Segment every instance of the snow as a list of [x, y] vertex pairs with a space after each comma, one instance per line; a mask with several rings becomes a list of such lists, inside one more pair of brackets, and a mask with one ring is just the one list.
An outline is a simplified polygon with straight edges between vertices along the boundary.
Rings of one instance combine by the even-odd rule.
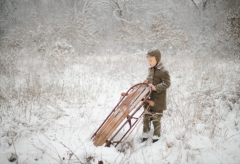
[[[239, 38], [235, 37], [239, 33], [238, 26], [231, 26], [235, 23], [227, 20], [237, 20], [239, 2], [232, 0], [227, 6], [225, 1], [208, 1], [202, 0], [186, 1], [164, 0], [158, 3], [143, 0], [142, 4], [138, 5], [132, 0], [123, 9], [123, 15], [129, 23], [118, 21], [112, 13], [115, 10], [100, 1], [97, 6], [94, 1], [75, 1], [71, 3], [67, 1], [56, 2], [40, 1], [36, 3], [28, 1], [6, 1], [1, 4], [0, 27], [0, 163], [6, 164], [15, 163], [33, 163], [37, 164], [48, 163], [88, 163], [97, 164], [100, 160], [104, 163], [161, 163], [165, 164], [184, 163], [240, 163], [240, 91]], [[171, 77], [171, 86], [167, 92], [167, 108], [161, 120], [161, 136], [158, 142], [152, 143], [152, 137], [153, 127], [148, 135], [149, 139], [145, 142], [141, 143], [143, 125], [141, 121], [126, 140], [116, 147], [94, 146], [91, 137], [119, 101], [121, 93], [126, 91], [132, 86], [143, 81], [147, 76], [148, 64], [146, 60], [146, 51], [154, 46], [159, 48], [162, 54], [162, 62], [169, 72]], [[116, 138], [128, 130], [125, 126]], [[75, 10], [82, 9], [82, 5], [86, 7], [80, 12]], [[142, 114], [142, 108], [136, 115]]]
[[[170, 72], [172, 80], [172, 85], [168, 92], [168, 106], [169, 110], [165, 111], [162, 121], [162, 134], [158, 142], [152, 143], [150, 138], [147, 142], [141, 143], [142, 131], [142, 123], [140, 123], [126, 141], [117, 147], [94, 146], [91, 137], [109, 113], [120, 99], [120, 93], [125, 91], [132, 86], [131, 78], [141, 82], [147, 74], [147, 65], [143, 51], [138, 56], [142, 71], [135, 70], [124, 77], [120, 71], [114, 76], [108, 77], [107, 74], [117, 67], [111, 66], [118, 58], [125, 61], [130, 56], [126, 55], [111, 57], [107, 56], [95, 56], [95, 65], [83, 66], [77, 63], [64, 70], [59, 80], [64, 79], [66, 90], [63, 96], [71, 98], [71, 93], [76, 94], [75, 90], [85, 90], [84, 100], [78, 102], [79, 98], [73, 99], [54, 99], [45, 100], [46, 104], [41, 104], [41, 100], [35, 102], [22, 104], [16, 108], [6, 110], [2, 110], [1, 120], [1, 163], [11, 163], [8, 159], [17, 153], [19, 163], [72, 163], [80, 161], [84, 163], [97, 163], [101, 160], [105, 163], [215, 163], [238, 163], [240, 159], [238, 155], [240, 153], [239, 116], [239, 102], [234, 95], [228, 92], [228, 87], [232, 88], [232, 84], [225, 84], [226, 89], [222, 90], [220, 86], [213, 89], [218, 92], [213, 92], [207, 88], [211, 82], [203, 83], [187, 90], [189, 82], [194, 81], [194, 76], [198, 75], [202, 70], [195, 69], [196, 74], [191, 74], [191, 76], [185, 76], [186, 72], [181, 70], [186, 68], [174, 65], [175, 61], [182, 57], [177, 57], [173, 56], [163, 57], [169, 68], [176, 69], [174, 73]], [[226, 69], [235, 70], [239, 63], [236, 62], [227, 67], [221, 67], [217, 68], [216, 72]], [[231, 80], [235, 79], [239, 80], [238, 72], [231, 72], [236, 76], [231, 76]], [[92, 61], [93, 57], [83, 57], [86, 63]], [[93, 69], [97, 68], [92, 76], [87, 75], [89, 70]], [[185, 57], [185, 61], [191, 63], [194, 59]], [[178, 78], [180, 73], [185, 78], [184, 82]], [[109, 65], [105, 65], [105, 59], [109, 59]], [[215, 75], [216, 78], [226, 76], [225, 75]], [[205, 72], [209, 72], [209, 68], [205, 68]], [[189, 70], [193, 66], [189, 63]], [[58, 80], [54, 78], [56, 86]], [[119, 67], [124, 63], [119, 62]], [[216, 64], [213, 59], [212, 64]], [[81, 85], [76, 84], [80, 81]], [[81, 57], [78, 61], [82, 61]], [[74, 90], [70, 90], [73, 86]]]

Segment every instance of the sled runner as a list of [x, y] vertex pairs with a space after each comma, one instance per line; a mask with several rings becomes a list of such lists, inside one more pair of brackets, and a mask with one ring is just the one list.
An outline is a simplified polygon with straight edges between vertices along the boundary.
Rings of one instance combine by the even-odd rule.
[[[120, 143], [121, 143], [124, 138], [128, 138], [126, 136], [129, 132], [135, 128], [137, 124], [141, 119], [145, 111], [147, 111], [147, 110], [150, 105], [153, 106], [153, 102], [149, 100], [152, 91], [148, 84], [143, 83], [139, 83], [131, 87], [126, 93], [121, 93], [122, 96], [119, 102], [107, 117], [102, 124], [93, 135], [91, 139], [93, 140], [95, 146], [101, 146], [106, 142], [106, 146], [110, 146], [112, 143], [115, 147]], [[146, 109], [139, 116], [135, 117], [134, 116], [144, 104], [148, 104]], [[128, 124], [129, 124], [129, 129], [123, 134], [118, 133]], [[114, 142], [114, 138], [119, 134], [121, 136], [119, 140], [115, 141]]]

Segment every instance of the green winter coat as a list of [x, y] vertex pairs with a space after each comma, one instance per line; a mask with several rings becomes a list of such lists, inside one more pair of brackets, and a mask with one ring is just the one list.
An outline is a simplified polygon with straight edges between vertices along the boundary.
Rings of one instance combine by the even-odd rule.
[[149, 68], [149, 73], [147, 78], [149, 85], [150, 83], [154, 85], [156, 89], [156, 91], [153, 90], [151, 95], [150, 100], [154, 101], [154, 105], [155, 104], [152, 108], [151, 106], [149, 110], [151, 113], [162, 113], [164, 109], [165, 111], [166, 109], [166, 89], [170, 87], [171, 84], [170, 79], [169, 73], [164, 67], [162, 63], [161, 63], [155, 67], [153, 67]]

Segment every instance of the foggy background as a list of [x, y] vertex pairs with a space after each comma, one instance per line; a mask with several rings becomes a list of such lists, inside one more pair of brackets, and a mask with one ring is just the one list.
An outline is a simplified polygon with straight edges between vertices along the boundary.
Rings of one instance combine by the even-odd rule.
[[192, 55], [213, 55], [226, 56], [239, 55], [239, 0], [163, 0], [159, 1], [153, 0], [101, 0], [97, 1], [91, 0], [72, 0], [68, 1], [48, 0], [40, 0], [36, 1], [24, 0], [1, 0], [0, 28], [1, 44], [1, 51], [5, 50], [27, 48], [36, 53], [43, 53], [48, 54], [49, 49], [53, 48], [57, 42], [64, 42], [74, 48], [76, 54], [101, 53], [113, 52], [118, 53], [122, 51], [134, 52], [138, 49], [148, 49], [152, 47], [156, 47], [163, 51], [170, 50], [171, 53], [177, 55], [177, 51], [190, 50]]

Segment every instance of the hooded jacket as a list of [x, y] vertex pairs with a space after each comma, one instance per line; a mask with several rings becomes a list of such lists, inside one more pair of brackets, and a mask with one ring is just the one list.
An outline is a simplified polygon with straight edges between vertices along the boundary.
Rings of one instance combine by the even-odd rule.
[[149, 110], [151, 113], [162, 113], [164, 109], [165, 111], [166, 109], [166, 92], [167, 88], [169, 88], [171, 84], [169, 73], [164, 67], [162, 63], [161, 63], [157, 65], [157, 66], [149, 68], [149, 73], [147, 78], [149, 85], [150, 83], [154, 85], [156, 89], [156, 91], [153, 90], [151, 95], [150, 100], [154, 101], [154, 105], [155, 104], [152, 108], [151, 106]]

